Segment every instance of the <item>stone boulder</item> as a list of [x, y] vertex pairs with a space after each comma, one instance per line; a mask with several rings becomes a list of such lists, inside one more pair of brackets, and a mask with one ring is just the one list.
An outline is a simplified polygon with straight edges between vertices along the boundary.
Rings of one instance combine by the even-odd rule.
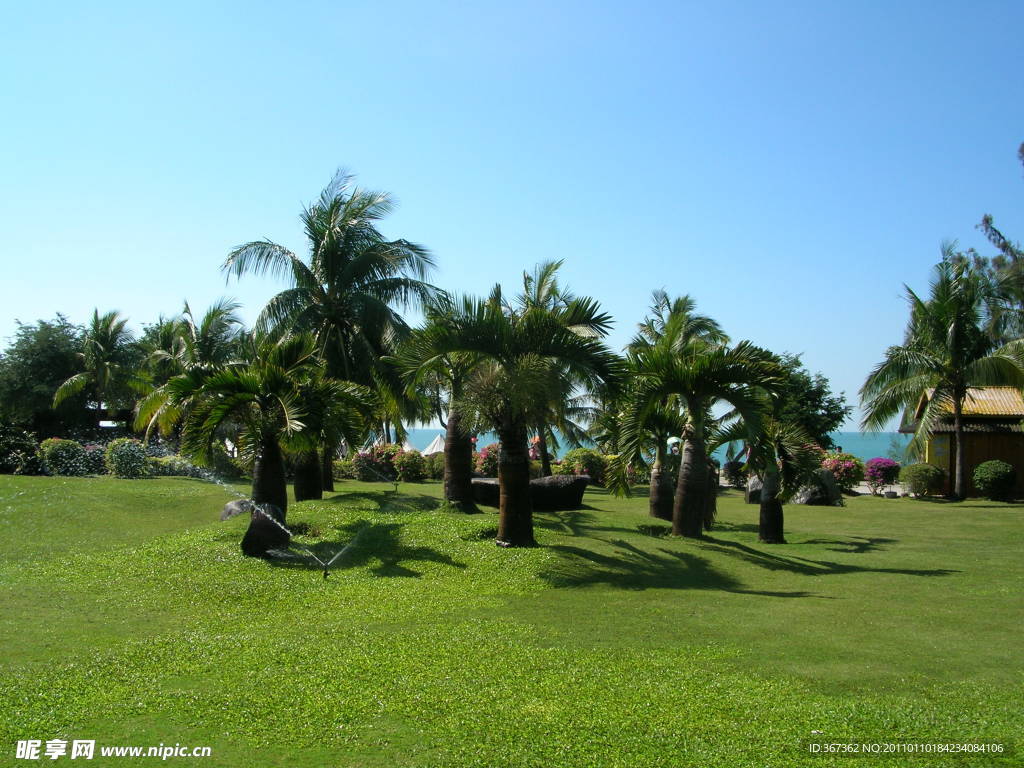
[[761, 480], [755, 475], [749, 475], [747, 482], [744, 496], [746, 504], [760, 504], [761, 498], [761, 491], [763, 484]]
[[556, 475], [531, 480], [530, 485], [534, 510], [555, 511], [577, 509], [582, 505], [584, 493], [590, 481], [589, 475]]
[[[554, 511], [574, 509], [581, 507], [585, 490], [591, 479], [584, 475], [557, 475], [548, 477], [537, 478], [530, 481], [531, 499], [535, 510]], [[500, 502], [500, 486], [497, 478], [472, 478], [473, 499], [479, 505], [498, 507]]]
[[239, 499], [226, 503], [220, 515], [220, 520], [223, 521], [240, 514], [251, 514], [254, 504], [250, 499]]
[[842, 492], [834, 476], [829, 470], [823, 468], [816, 471], [815, 481], [800, 488], [790, 502], [796, 504], [823, 506], [843, 506]]
[[241, 542], [242, 551], [246, 556], [268, 558], [268, 550], [288, 548], [290, 541], [290, 534], [284, 526], [284, 515], [280, 508], [272, 504], [252, 505], [251, 522]]

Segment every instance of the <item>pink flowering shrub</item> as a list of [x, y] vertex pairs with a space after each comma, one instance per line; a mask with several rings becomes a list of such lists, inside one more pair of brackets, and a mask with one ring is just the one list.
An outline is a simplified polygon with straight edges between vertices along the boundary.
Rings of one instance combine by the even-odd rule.
[[878, 495], [881, 488], [885, 486], [895, 484], [898, 480], [901, 467], [899, 463], [891, 459], [882, 457], [877, 457], [868, 460], [865, 465], [864, 474], [865, 480], [873, 495]]
[[497, 477], [498, 471], [499, 443], [491, 443], [480, 450], [475, 459], [475, 469], [477, 473], [485, 477]]
[[864, 464], [859, 458], [847, 453], [835, 453], [826, 455], [822, 462], [821, 466], [832, 473], [841, 489], [845, 491], [850, 491], [864, 479]]

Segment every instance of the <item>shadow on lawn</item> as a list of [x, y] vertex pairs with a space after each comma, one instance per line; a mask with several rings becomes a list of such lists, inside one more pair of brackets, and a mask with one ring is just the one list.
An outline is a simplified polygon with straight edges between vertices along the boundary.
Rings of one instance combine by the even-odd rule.
[[888, 538], [875, 538], [854, 536], [850, 539], [810, 539], [798, 542], [800, 544], [828, 544], [839, 545], [826, 548], [831, 551], [849, 554], [859, 554], [876, 550], [883, 550], [887, 548], [879, 545], [894, 543], [899, 540]]
[[369, 502], [373, 509], [387, 513], [407, 513], [427, 511], [437, 508], [441, 503], [438, 498], [424, 494], [414, 495], [405, 491], [396, 494], [391, 488], [383, 489], [379, 492], [359, 491], [345, 492], [344, 490], [322, 500], [327, 503], [357, 504], [361, 502]]
[[[816, 560], [795, 556], [787, 557], [762, 551], [738, 542], [705, 536], [700, 542], [703, 548], [741, 559], [769, 570], [782, 570], [805, 575], [832, 575], [856, 573], [887, 573], [914, 576], [945, 576], [961, 571], [948, 569], [920, 569], [876, 568], [852, 565], [823, 560]], [[847, 552], [851, 550], [832, 550]]]
[[551, 547], [565, 558], [541, 577], [555, 587], [575, 587], [602, 584], [630, 590], [657, 589], [688, 589], [717, 590], [735, 593], [786, 598], [811, 597], [822, 599], [834, 599], [804, 591], [779, 592], [744, 589], [741, 582], [713, 567], [709, 560], [694, 554], [660, 548], [655, 552], [647, 552], [621, 539], [607, 542], [618, 549], [612, 554], [603, 554], [579, 547], [564, 545]]
[[[467, 565], [429, 547], [411, 547], [401, 543], [400, 536], [401, 523], [373, 524], [362, 520], [335, 528], [341, 534], [337, 540], [326, 540], [300, 545], [307, 547], [322, 561], [327, 562], [348, 545], [353, 546], [330, 567], [332, 571], [362, 566], [376, 560], [380, 563], [369, 570], [371, 574], [384, 577], [421, 577], [421, 573], [403, 564], [409, 562], [433, 562], [464, 569]], [[323, 571], [322, 566], [296, 546], [288, 557], [271, 559], [269, 563], [275, 567]]]

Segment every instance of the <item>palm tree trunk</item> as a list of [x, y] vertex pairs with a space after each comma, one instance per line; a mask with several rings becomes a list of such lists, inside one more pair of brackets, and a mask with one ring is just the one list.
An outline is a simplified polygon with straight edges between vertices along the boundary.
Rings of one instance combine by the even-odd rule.
[[253, 470], [252, 498], [255, 503], [260, 504], [268, 503], [277, 506], [281, 511], [283, 520], [287, 510], [288, 499], [284, 460], [276, 435], [262, 438], [260, 443], [259, 454], [256, 459]]
[[538, 450], [542, 468], [541, 475], [545, 477], [552, 476], [551, 459], [547, 446], [545, 424], [538, 424]]
[[473, 461], [472, 455], [473, 447], [470, 435], [463, 430], [461, 425], [462, 417], [454, 412], [450, 412], [446, 426], [444, 460], [444, 483], [445, 501], [467, 513], [480, 512], [473, 501], [472, 483]]
[[955, 462], [953, 495], [959, 500], [966, 498], [964, 436], [962, 417], [962, 406], [965, 396], [955, 392], [953, 406], [954, 416], [955, 452]]
[[759, 527], [759, 541], [766, 543], [785, 543], [783, 505], [778, 498], [780, 479], [778, 469], [769, 467], [765, 472], [761, 492]]
[[664, 436], [658, 435], [655, 459], [652, 465], [650, 481], [649, 512], [650, 516], [667, 521], [673, 520], [673, 498], [668, 476], [664, 469], [664, 460], [666, 452]]
[[501, 547], [536, 546], [533, 530], [529, 469], [529, 457], [527, 445], [527, 432], [525, 423], [515, 421], [504, 425], [499, 431], [500, 448], [498, 466], [498, 474], [500, 491], [499, 510], [499, 527], [496, 542]]
[[333, 457], [336, 450], [336, 446], [330, 444], [329, 439], [323, 447], [320, 460], [321, 470], [321, 483], [323, 491], [333, 492], [335, 490], [334, 486], [333, 469]]
[[300, 454], [297, 458], [295, 466], [295, 478], [293, 488], [296, 502], [308, 500], [318, 500], [323, 498], [322, 487], [322, 470], [320, 454], [316, 451], [308, 451]]
[[[684, 430], [683, 448], [673, 509], [673, 534], [693, 538], [701, 538], [709, 489], [709, 477], [703, 431], [703, 425], [699, 416], [691, 415], [691, 420]], [[690, 403], [691, 412], [703, 413], [695, 403]]]

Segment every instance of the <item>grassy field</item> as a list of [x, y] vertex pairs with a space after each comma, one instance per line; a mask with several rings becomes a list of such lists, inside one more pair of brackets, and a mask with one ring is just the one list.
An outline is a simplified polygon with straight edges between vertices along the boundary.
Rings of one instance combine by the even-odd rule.
[[[720, 526], [701, 542], [649, 535], [645, 498], [617, 499], [592, 488], [581, 511], [538, 515], [538, 549], [505, 551], [493, 546], [495, 514], [463, 516], [438, 511], [438, 484], [389, 486], [345, 482], [326, 501], [292, 506], [288, 521], [309, 526], [297, 541], [323, 556], [360, 537], [329, 579], [303, 561], [279, 565], [242, 558], [238, 545], [247, 520], [215, 521], [228, 489], [186, 479], [34, 478], [0, 476], [0, 764], [32, 764], [13, 757], [19, 739], [95, 739], [98, 745], [210, 745], [212, 759], [171, 758], [169, 764], [219, 766], [949, 766], [1023, 765], [1024, 756], [885, 756], [859, 759], [809, 754], [806, 741], [1020, 742], [1024, 695], [1024, 507], [982, 502], [951, 504], [855, 497], [843, 508], [787, 508], [788, 545], [758, 545], [755, 510], [731, 491], [720, 498]], [[97, 755], [91, 765], [133, 763]]]

